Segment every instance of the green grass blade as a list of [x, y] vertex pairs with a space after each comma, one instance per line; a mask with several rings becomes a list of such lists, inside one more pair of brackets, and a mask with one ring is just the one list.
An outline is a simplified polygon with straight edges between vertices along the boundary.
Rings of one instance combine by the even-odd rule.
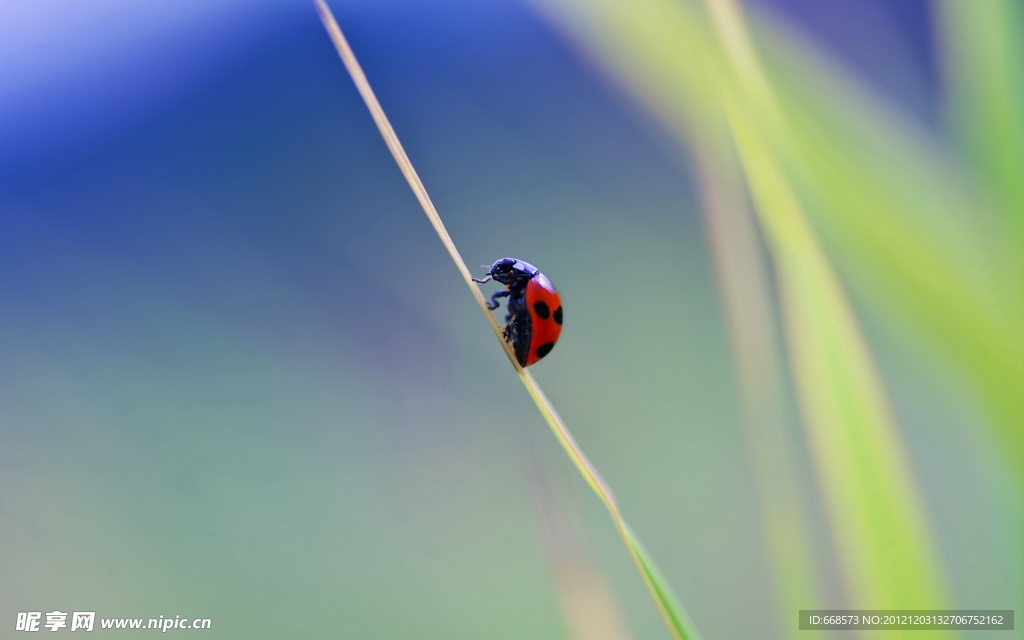
[[423, 184], [404, 150], [332, 13], [323, 0], [313, 1], [340, 57], [355, 83], [395, 160], [416, 196], [429, 220], [448, 251], [526, 388], [566, 452], [585, 480], [608, 509], [620, 534], [672, 636], [678, 640], [700, 640], [695, 626], [689, 619], [674, 593], [643, 549], [623, 518], [613, 494], [610, 489], [576, 443], [570, 432], [532, 376], [519, 365], [509, 345], [503, 339], [502, 332], [447, 231]]
[[647, 583], [654, 593], [673, 632], [674, 637], [700, 639], [699, 633], [668, 582], [662, 575], [639, 540], [629, 527], [623, 521], [624, 538], [631, 549], [635, 559]]
[[699, 640], [700, 635], [669, 584], [664, 578], [627, 524], [619, 509], [613, 493], [579, 447], [556, 411], [529, 372], [519, 367], [513, 358], [521, 379], [556, 437], [587, 483], [607, 508], [665, 623], [674, 638], [681, 640]]

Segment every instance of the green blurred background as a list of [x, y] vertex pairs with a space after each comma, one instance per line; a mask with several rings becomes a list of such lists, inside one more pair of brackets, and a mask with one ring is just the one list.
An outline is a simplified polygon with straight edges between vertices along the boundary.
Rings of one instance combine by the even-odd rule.
[[[1018, 5], [894, 0], [851, 2], [637, 2], [334, 2], [336, 14], [464, 258], [473, 267], [512, 255], [537, 264], [560, 289], [568, 314], [559, 347], [533, 371], [706, 638], [793, 637], [799, 608], [1018, 608], [1024, 598], [1021, 300], [1021, 25]], [[566, 459], [502, 354], [385, 147], [310, 5], [282, 1], [149, 3], [109, 0], [93, 4], [12, 2], [0, 12], [0, 488], [0, 637], [10, 637], [19, 611], [96, 611], [98, 617], [205, 617], [217, 638], [649, 638], [669, 637], [608, 517]]]

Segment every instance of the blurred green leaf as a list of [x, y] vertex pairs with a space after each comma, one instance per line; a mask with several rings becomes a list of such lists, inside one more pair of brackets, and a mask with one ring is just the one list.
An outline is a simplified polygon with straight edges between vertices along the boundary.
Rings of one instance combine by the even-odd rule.
[[[771, 24], [754, 26], [773, 53], [763, 65], [735, 2], [706, 2], [710, 17], [692, 3], [651, 0], [628, 4], [566, 0], [543, 6], [618, 81], [685, 144], [710, 157], [711, 164], [721, 166], [733, 142], [738, 149], [775, 264], [794, 375], [852, 602], [862, 606], [939, 607], [943, 601], [941, 581], [915, 480], [886, 401], [884, 390], [837, 278], [808, 216], [821, 226], [831, 247], [850, 269], [871, 276], [858, 279], [872, 303], [895, 308], [926, 333], [974, 377], [985, 398], [1004, 417], [1014, 368], [998, 350], [1012, 339], [1006, 319], [993, 311], [992, 265], [985, 262], [969, 211], [974, 203], [953, 164], [886, 111], [854, 94], [853, 85], [807, 69], [822, 58], [818, 52], [777, 34]], [[722, 139], [717, 120], [727, 110], [733, 139]], [[993, 375], [1007, 378], [993, 393], [987, 385]]]
[[916, 123], [883, 106], [853, 80], [817, 56], [798, 49], [793, 35], [783, 36], [765, 29], [768, 74], [790, 126], [775, 147], [825, 244], [864, 299], [913, 341], [922, 341], [970, 385], [989, 419], [978, 423], [989, 428], [1012, 466], [1024, 480], [1024, 430], [1019, 429], [1024, 407], [1024, 344], [1019, 331], [1022, 287], [1018, 248], [1001, 215], [946, 150], [928, 138]]
[[1020, 233], [1024, 228], [1024, 181], [1020, 178], [1024, 163], [1024, 88], [1024, 6], [1018, 0], [989, 0], [985, 2], [967, 3], [957, 0], [945, 0], [938, 4], [946, 74], [950, 88], [948, 95], [954, 129], [981, 179], [995, 194], [1004, 223]]
[[913, 121], [881, 101], [795, 33], [761, 17], [750, 28], [758, 48], [736, 62], [740, 70], [756, 61], [764, 75], [758, 84], [735, 84], [735, 67], [727, 58], [706, 15], [692, 2], [646, 0], [626, 5], [610, 1], [538, 0], [540, 8], [582, 45], [583, 51], [605, 69], [674, 135], [714, 156], [717, 164], [729, 148], [715, 133], [722, 109], [718, 97], [722, 85], [732, 83], [740, 101], [768, 108], [750, 112], [795, 193], [808, 205], [805, 212], [822, 236], [825, 247], [866, 302], [915, 341], [920, 340], [968, 382], [990, 419], [984, 421], [1020, 479], [1024, 482], [1024, 431], [1019, 426], [1024, 410], [1024, 341], [1019, 330], [1022, 293], [1018, 241], [1001, 226], [1000, 218], [950, 154]]
[[791, 362], [808, 433], [850, 594], [855, 607], [940, 608], [943, 598], [930, 537], [914, 481], [893, 420], [887, 408], [882, 386], [854, 319], [826, 259], [803, 216], [799, 203], [744, 110], [731, 103], [729, 109], [736, 141], [773, 255], [788, 339]]
[[[767, 262], [752, 209], [746, 194], [738, 161], [724, 154], [716, 166], [708, 161], [709, 153], [695, 153], [705, 224], [715, 266], [721, 302], [729, 330], [748, 454], [756, 485], [777, 592], [777, 611], [825, 608], [822, 586], [814, 569], [812, 537], [809, 532], [796, 472], [797, 455], [792, 449], [783, 408], [783, 366], [770, 278], [764, 267]], [[801, 632], [782, 615], [780, 632], [796, 638]]]

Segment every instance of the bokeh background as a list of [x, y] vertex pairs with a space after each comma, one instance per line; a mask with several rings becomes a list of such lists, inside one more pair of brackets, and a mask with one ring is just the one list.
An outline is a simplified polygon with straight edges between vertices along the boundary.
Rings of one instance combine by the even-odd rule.
[[[1019, 7], [993, 1], [975, 22], [952, 2], [767, 0], [735, 4], [766, 58], [767, 94], [789, 123], [774, 130], [744, 114], [756, 101], [733, 102], [731, 144], [685, 135], [715, 121], [719, 63], [684, 34], [687, 23], [712, 39], [721, 23], [698, 2], [609, 3], [351, 0], [332, 6], [462, 254], [473, 268], [509, 254], [538, 264], [561, 290], [568, 319], [558, 348], [533, 370], [706, 638], [794, 637], [798, 608], [896, 607], [1020, 608], [1024, 594], [1020, 429], [1020, 262], [1019, 117], [1021, 68]], [[669, 637], [610, 520], [565, 457], [515, 376], [387, 151], [309, 3], [282, 1], [8, 1], [0, 7], [0, 634], [12, 636], [17, 611], [96, 611], [99, 617], [206, 617], [216, 638], [653, 638]], [[924, 547], [906, 575], [852, 568], [891, 533], [893, 553]], [[895, 213], [876, 208], [869, 187], [836, 158], [886, 171]], [[788, 183], [809, 223], [774, 228], [770, 212]], [[800, 92], [838, 102], [829, 121], [788, 109]], [[814, 367], [831, 340], [804, 342], [846, 309], [829, 370]], [[822, 281], [787, 280], [787, 259], [808, 247]], [[848, 143], [867, 127], [882, 140], [851, 155]]]

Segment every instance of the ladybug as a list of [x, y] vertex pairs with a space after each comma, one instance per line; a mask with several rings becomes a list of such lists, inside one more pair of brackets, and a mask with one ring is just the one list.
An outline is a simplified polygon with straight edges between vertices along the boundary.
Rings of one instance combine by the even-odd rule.
[[505, 340], [512, 346], [516, 359], [523, 368], [533, 364], [550, 353], [558, 339], [562, 329], [563, 311], [560, 297], [548, 278], [533, 265], [515, 258], [503, 258], [493, 263], [483, 279], [472, 278], [475, 282], [484, 283], [493, 279], [507, 287], [493, 294], [487, 306], [491, 311], [499, 307], [498, 298], [508, 297], [505, 329], [503, 333]]

